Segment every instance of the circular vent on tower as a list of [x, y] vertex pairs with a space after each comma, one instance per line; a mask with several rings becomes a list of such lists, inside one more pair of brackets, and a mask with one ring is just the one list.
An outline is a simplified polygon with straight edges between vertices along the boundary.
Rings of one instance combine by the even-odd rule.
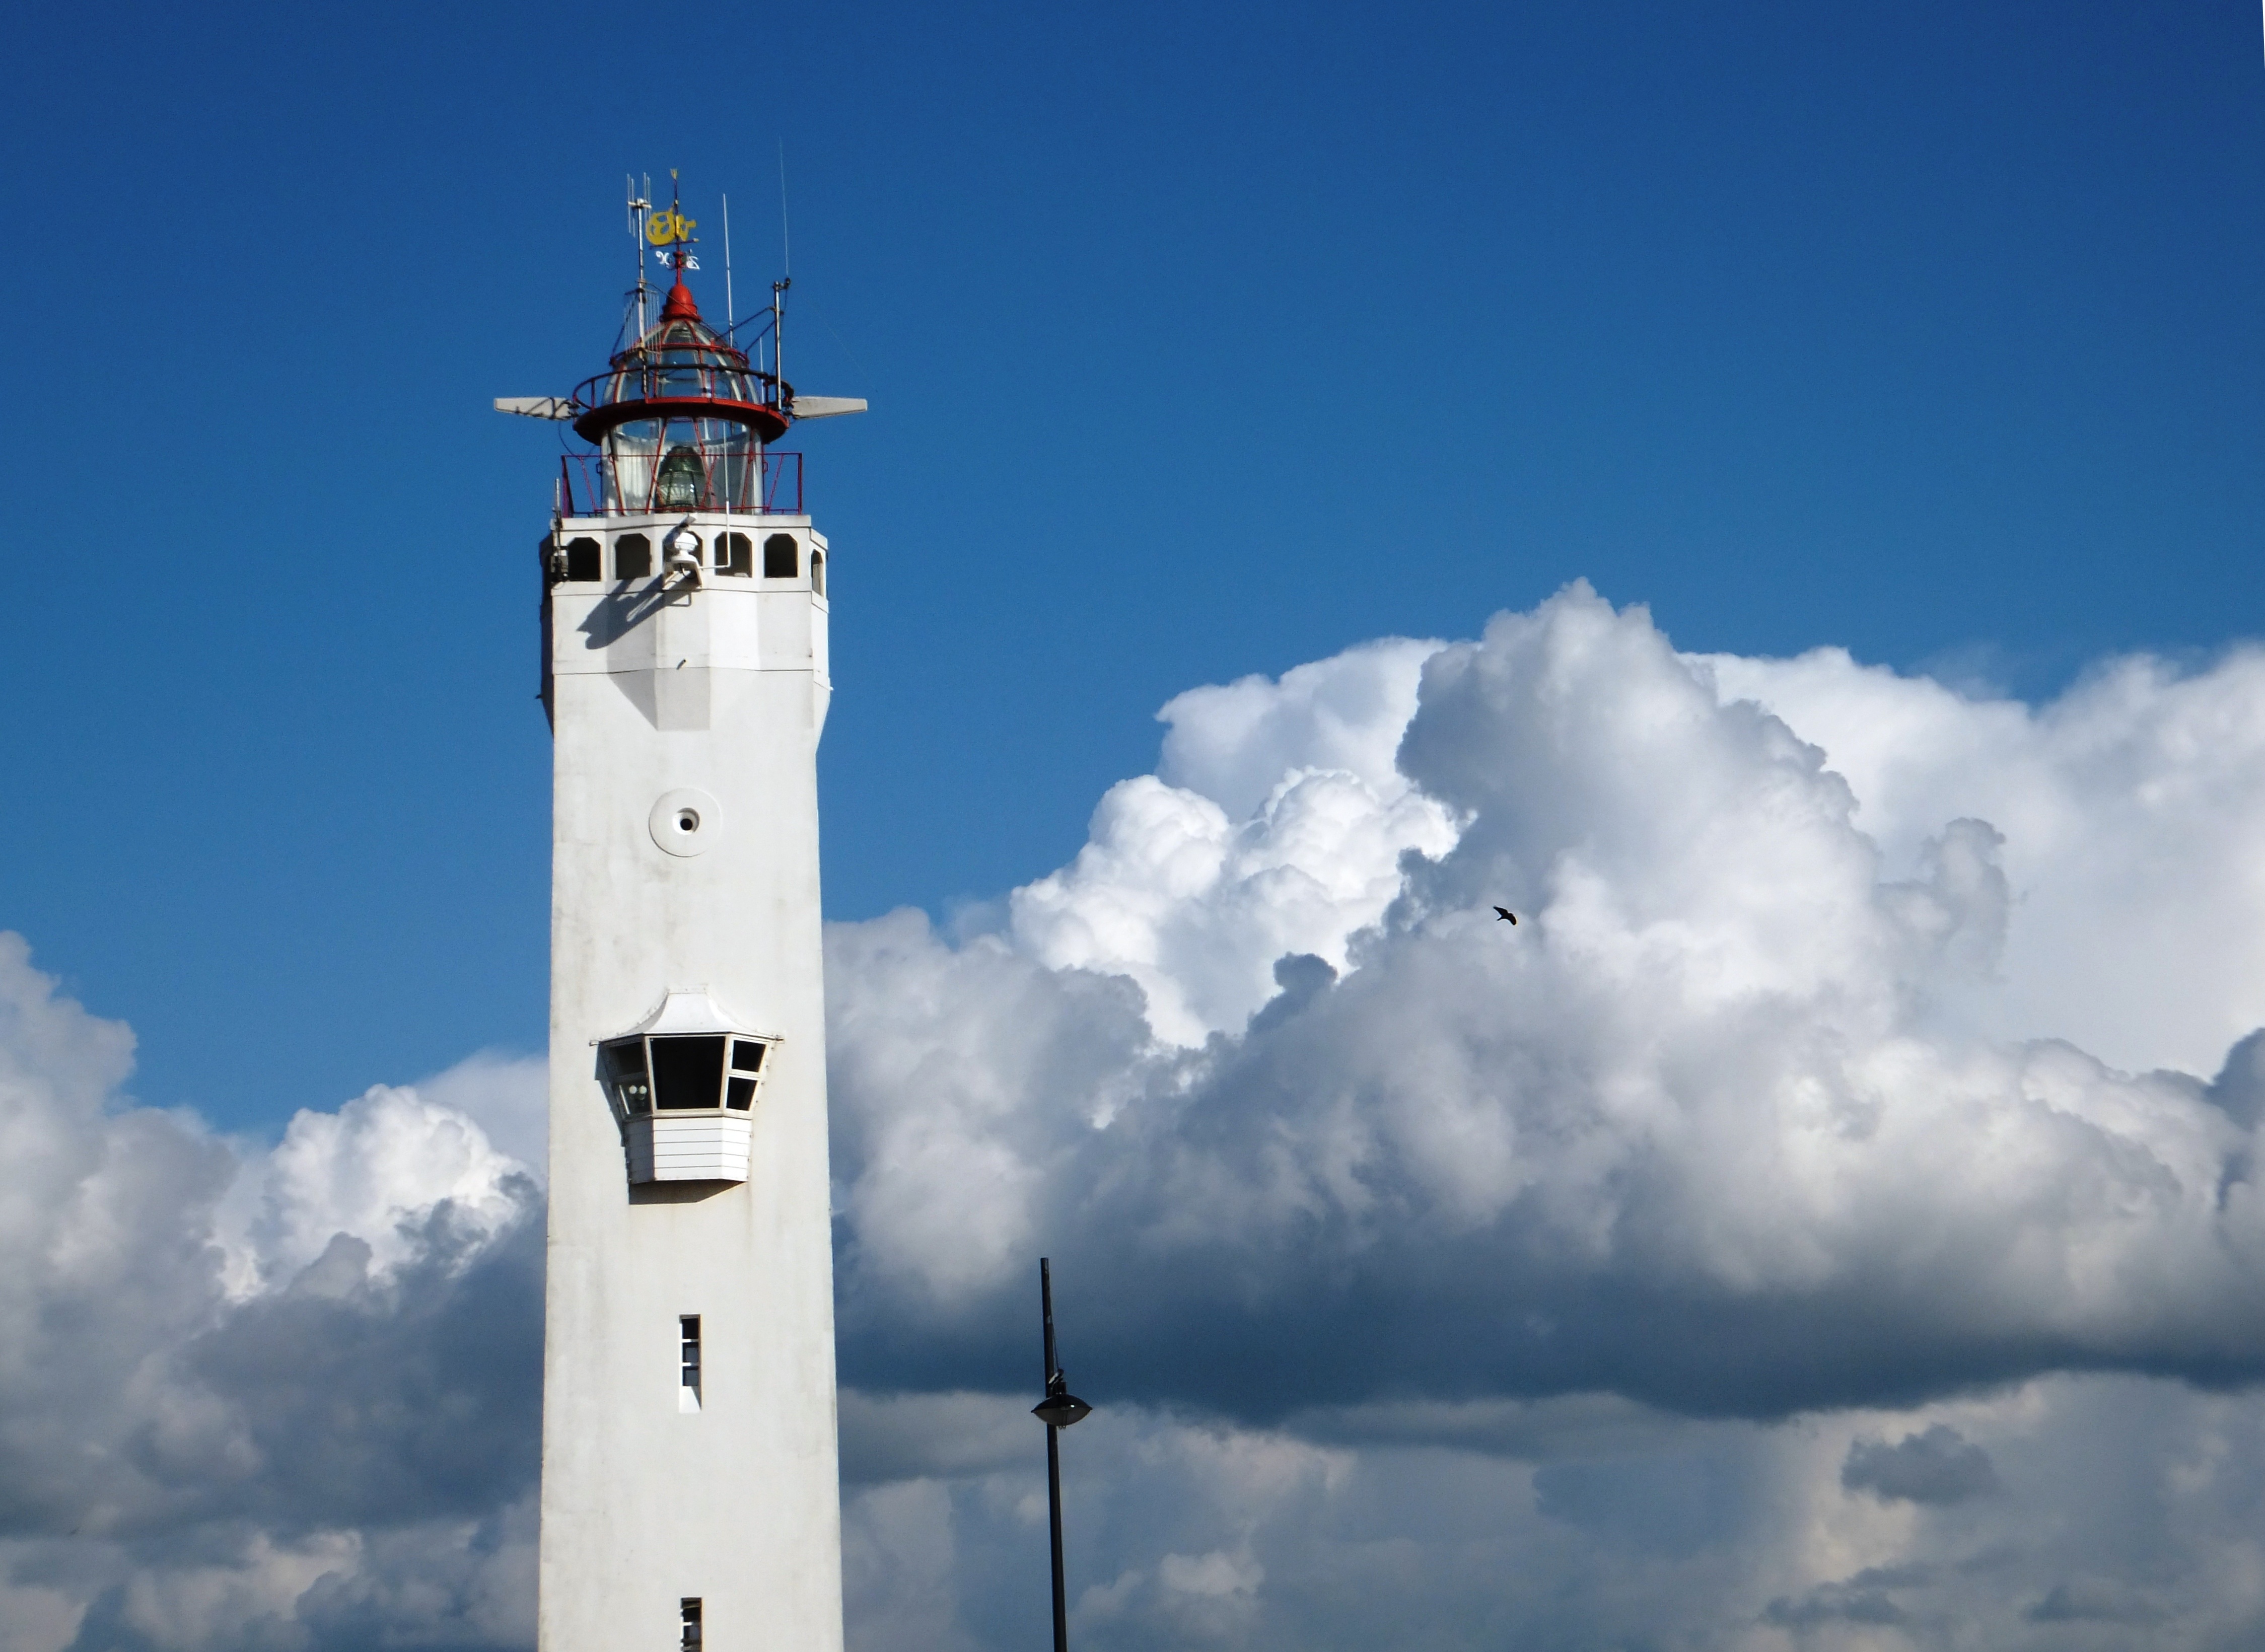
[[665, 794], [655, 803], [648, 818], [649, 831], [657, 846], [672, 855], [688, 858], [707, 851], [721, 836], [722, 819], [720, 808], [713, 796], [699, 789], [679, 789]]

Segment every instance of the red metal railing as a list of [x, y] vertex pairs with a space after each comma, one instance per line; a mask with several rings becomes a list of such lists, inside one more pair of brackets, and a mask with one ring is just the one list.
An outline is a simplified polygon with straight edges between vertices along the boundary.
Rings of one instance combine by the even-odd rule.
[[[713, 467], [690, 484], [696, 491], [688, 496], [672, 486], [667, 499], [659, 499], [652, 465], [640, 467], [639, 480], [625, 499], [607, 456], [601, 453], [561, 455], [560, 514], [571, 517], [664, 513], [674, 509], [766, 515], [798, 515], [804, 513], [802, 453], [762, 451], [760, 485], [756, 485], [752, 463]], [[748, 485], [743, 498], [726, 481], [727, 476], [744, 476]]]

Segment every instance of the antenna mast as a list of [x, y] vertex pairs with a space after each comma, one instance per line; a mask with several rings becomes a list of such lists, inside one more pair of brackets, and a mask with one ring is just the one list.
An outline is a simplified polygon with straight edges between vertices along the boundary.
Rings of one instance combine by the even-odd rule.
[[646, 306], [647, 287], [644, 260], [645, 254], [646, 222], [650, 208], [650, 175], [645, 177], [644, 191], [640, 192], [633, 177], [628, 179], [628, 217], [637, 265], [637, 277], [634, 292], [637, 317], [637, 338], [642, 340], [646, 330]]
[[728, 204], [728, 193], [721, 196], [723, 218], [726, 284], [726, 327], [725, 337], [728, 343], [735, 323], [732, 296], [732, 259]]
[[790, 280], [790, 240], [789, 235], [786, 174], [783, 153], [783, 142], [782, 137], [778, 143], [778, 149], [782, 219], [783, 276]]
[[782, 280], [773, 284], [773, 367], [782, 407], [791, 412], [791, 397], [783, 375], [783, 295], [790, 286], [790, 251], [783, 142], [783, 136], [778, 142], [782, 223]]

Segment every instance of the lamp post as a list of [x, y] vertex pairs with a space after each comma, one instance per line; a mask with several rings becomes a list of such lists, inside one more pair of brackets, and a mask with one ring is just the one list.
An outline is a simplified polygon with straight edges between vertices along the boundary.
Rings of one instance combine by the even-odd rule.
[[1032, 1411], [1046, 1426], [1052, 1554], [1052, 1603], [1055, 1652], [1067, 1652], [1066, 1591], [1064, 1568], [1058, 1432], [1088, 1415], [1093, 1408], [1067, 1391], [1066, 1375], [1060, 1367], [1057, 1357], [1051, 1296], [1050, 1259], [1041, 1257], [1040, 1267], [1045, 1374], [1045, 1397]]

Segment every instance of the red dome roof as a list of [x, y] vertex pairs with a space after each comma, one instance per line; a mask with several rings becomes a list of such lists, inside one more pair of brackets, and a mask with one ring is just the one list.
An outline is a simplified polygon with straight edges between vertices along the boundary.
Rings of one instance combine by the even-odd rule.
[[782, 408], [776, 380], [754, 368], [745, 354], [702, 320], [695, 298], [679, 273], [662, 306], [659, 320], [634, 346], [614, 357], [608, 371], [584, 383], [574, 398], [585, 409], [573, 426], [585, 440], [597, 442], [608, 430], [640, 419], [703, 418], [724, 420], [747, 427], [763, 442], [774, 441], [788, 429], [791, 417]]

